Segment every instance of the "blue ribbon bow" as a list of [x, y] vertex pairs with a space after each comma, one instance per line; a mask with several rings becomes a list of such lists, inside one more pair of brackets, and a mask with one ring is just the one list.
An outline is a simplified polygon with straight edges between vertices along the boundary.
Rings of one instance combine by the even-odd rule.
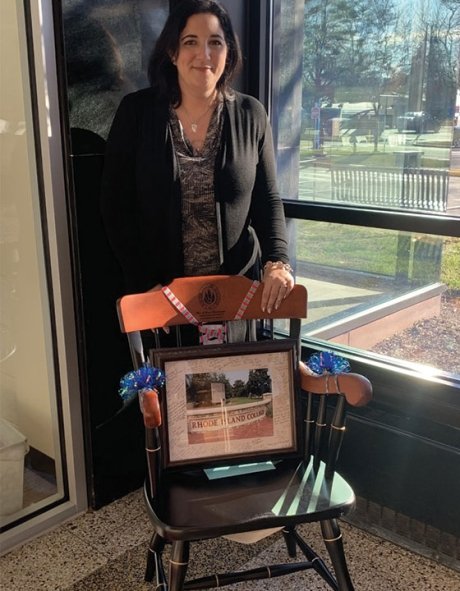
[[157, 389], [165, 384], [165, 378], [163, 372], [159, 369], [153, 367], [148, 364], [146, 364], [138, 369], [130, 372], [121, 378], [119, 390], [118, 392], [124, 403], [126, 404], [136, 397], [139, 392], [144, 389]]
[[350, 372], [350, 364], [346, 359], [336, 355], [334, 353], [325, 351], [326, 352], [315, 353], [311, 355], [306, 364], [313, 372], [320, 375], [325, 374], [337, 374]]

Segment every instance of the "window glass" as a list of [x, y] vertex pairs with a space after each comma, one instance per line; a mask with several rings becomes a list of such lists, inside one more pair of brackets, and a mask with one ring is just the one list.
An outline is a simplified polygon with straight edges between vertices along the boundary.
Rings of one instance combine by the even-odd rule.
[[106, 139], [116, 110], [122, 97], [126, 94], [149, 85], [146, 74], [150, 54], [154, 41], [158, 36], [169, 13], [169, 0], [72, 0], [63, 0], [62, 5], [65, 43], [67, 86], [69, 101], [69, 113], [73, 153], [103, 153]]
[[318, 222], [296, 220], [295, 225], [296, 243], [296, 281], [305, 285], [309, 293], [308, 317], [303, 326], [303, 335], [374, 352], [391, 357], [430, 366], [460, 376], [460, 359], [458, 352], [460, 323], [460, 239]]
[[460, 241], [456, 238], [360, 226], [359, 207], [418, 214], [425, 213], [460, 217], [460, 113], [459, 70], [460, 42], [460, 4], [455, 0], [375, 0], [275, 0], [271, 115], [273, 123], [281, 197], [312, 203], [357, 207], [355, 226], [289, 219], [291, 254], [297, 281], [306, 285], [309, 293], [308, 317], [302, 329], [305, 335], [459, 375], [458, 338], [460, 331]]
[[[119, 416], [120, 399], [117, 394], [119, 379], [131, 362], [125, 337], [120, 332], [115, 310], [116, 299], [124, 292], [121, 270], [107, 239], [100, 208], [100, 191], [107, 137], [116, 111], [124, 95], [148, 86], [147, 73], [149, 56], [169, 14], [169, 0], [62, 0], [63, 38], [65, 53], [65, 82], [67, 91], [72, 181], [69, 198], [72, 204], [73, 246], [78, 264], [76, 271], [80, 293], [81, 348], [84, 354], [83, 380], [85, 384], [83, 402], [87, 412], [87, 434], [91, 439], [91, 486], [93, 490], [93, 504], [98, 506], [129, 491], [133, 481], [124, 477], [125, 472], [132, 472], [134, 449], [126, 451], [119, 437], [119, 430], [130, 429], [130, 413]], [[100, 372], [101, 351], [113, 361]], [[141, 475], [141, 465], [136, 463], [133, 477]], [[114, 468], [114, 457], [119, 458]]]
[[[288, 179], [293, 169], [284, 162], [286, 151], [298, 150], [298, 197], [302, 200], [352, 204], [361, 206], [458, 216], [460, 212], [460, 96], [459, 85], [460, 25], [460, 6], [457, 0], [377, 0], [373, 2], [361, 0], [280, 0], [279, 27], [281, 31], [279, 64], [275, 63], [275, 119], [279, 128], [277, 132], [280, 174], [283, 186], [290, 186]], [[303, 32], [302, 64], [297, 64], [300, 45], [293, 31]], [[291, 76], [293, 62], [301, 68], [302, 76]], [[300, 9], [303, 25], [295, 27]], [[284, 197], [293, 197], [293, 190], [284, 190]]]
[[21, 34], [24, 26], [14, 0], [0, 2], [1, 56], [0, 79], [0, 175], [1, 193], [0, 216], [0, 529], [7, 529], [17, 520], [44, 509], [51, 504], [64, 499], [65, 485], [58, 412], [58, 396], [55, 378], [50, 309], [50, 294], [46, 280], [45, 262], [46, 258], [42, 230], [36, 169], [37, 162], [34, 147], [34, 129], [30, 104], [30, 90], [26, 82], [29, 75], [21, 47], [24, 42]]

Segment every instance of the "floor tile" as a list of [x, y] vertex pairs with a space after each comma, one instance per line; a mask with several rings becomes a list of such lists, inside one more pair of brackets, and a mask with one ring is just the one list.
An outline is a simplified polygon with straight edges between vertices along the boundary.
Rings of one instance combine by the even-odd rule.
[[[434, 562], [412, 553], [372, 535], [343, 523], [344, 545], [350, 573], [357, 591], [460, 591], [460, 574]], [[245, 584], [245, 591], [294, 591], [300, 588], [307, 588], [311, 591], [330, 591], [330, 587], [315, 573], [310, 570], [270, 581], [257, 581]], [[278, 541], [245, 565], [245, 568], [252, 568], [284, 560], [284, 545], [282, 541]], [[323, 553], [320, 533], [310, 526], [302, 526], [299, 530], [314, 550]], [[237, 584], [226, 587], [227, 591], [241, 591]], [[324, 559], [329, 567], [331, 561]]]
[[36, 539], [4, 556], [0, 559], [1, 585], [1, 591], [36, 591], [40, 590], [53, 591], [62, 589], [77, 580], [84, 578], [107, 562], [107, 558], [95, 551], [93, 547], [77, 538], [64, 528], [61, 527], [51, 533]]
[[[143, 506], [142, 491], [138, 490], [96, 512], [89, 512], [52, 532], [25, 545], [0, 559], [1, 591], [129, 591], [133, 590], [146, 591], [153, 587], [143, 581], [148, 544], [151, 533], [151, 526]], [[441, 565], [346, 523], [342, 523], [345, 550], [351, 574], [357, 591], [460, 591], [460, 574]], [[286, 557], [283, 536], [279, 532], [256, 544], [244, 545], [224, 539], [210, 540], [192, 544], [190, 556], [189, 578], [203, 576], [210, 572], [222, 572], [254, 567], [284, 561]], [[300, 588], [312, 591], [331, 591], [326, 583], [314, 572], [308, 571], [275, 579], [225, 587], [230, 591], [296, 591]], [[299, 530], [314, 550], [324, 556], [320, 529], [317, 524], [300, 526]], [[164, 554], [167, 563], [169, 546]]]

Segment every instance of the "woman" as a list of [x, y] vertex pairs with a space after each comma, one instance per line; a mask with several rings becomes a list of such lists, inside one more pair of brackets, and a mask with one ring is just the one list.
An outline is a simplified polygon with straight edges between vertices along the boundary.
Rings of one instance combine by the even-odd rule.
[[255, 99], [232, 90], [228, 85], [240, 63], [239, 45], [227, 12], [214, 0], [183, 0], [170, 15], [153, 51], [149, 66], [151, 87], [126, 96], [117, 111], [108, 140], [102, 190], [102, 210], [109, 239], [123, 270], [128, 292], [141, 292], [167, 283], [177, 276], [220, 274], [243, 274], [254, 279], [263, 279], [262, 309], [271, 312], [291, 290], [294, 282], [288, 262], [286, 230], [282, 204], [277, 190], [271, 130], [264, 107]]

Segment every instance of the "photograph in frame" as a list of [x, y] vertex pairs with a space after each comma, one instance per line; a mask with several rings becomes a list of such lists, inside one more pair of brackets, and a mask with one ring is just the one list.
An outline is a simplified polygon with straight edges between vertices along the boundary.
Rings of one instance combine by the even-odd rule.
[[164, 371], [166, 381], [162, 398], [162, 410], [164, 418], [164, 435], [167, 451], [166, 466], [201, 463], [205, 464], [233, 462], [247, 458], [270, 458], [295, 453], [297, 449], [297, 432], [295, 420], [295, 396], [296, 382], [294, 370], [295, 345], [293, 341], [284, 340], [234, 345], [204, 346], [153, 351], [153, 363]]

